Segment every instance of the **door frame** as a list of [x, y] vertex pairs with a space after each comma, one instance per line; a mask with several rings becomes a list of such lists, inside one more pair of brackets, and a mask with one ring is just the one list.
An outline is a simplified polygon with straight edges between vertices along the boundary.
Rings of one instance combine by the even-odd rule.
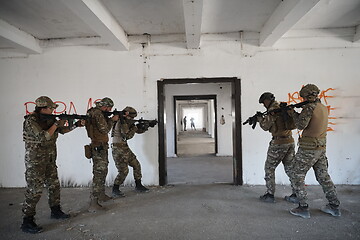
[[184, 79], [162, 79], [157, 81], [158, 99], [158, 122], [159, 120], [158, 129], [158, 153], [159, 175], [159, 185], [163, 186], [167, 184], [167, 179], [166, 142], [166, 123], [165, 118], [166, 114], [165, 95], [165, 85], [172, 84], [180, 84], [203, 83], [231, 83], [231, 99], [232, 103], [231, 105], [233, 132], [232, 136], [233, 140], [233, 185], [243, 185], [242, 152], [242, 141], [241, 108], [241, 79], [234, 77], [232, 78], [198, 78], [192, 79], [188, 78]]
[[174, 145], [175, 149], [174, 153], [177, 154], [177, 124], [176, 113], [177, 109], [176, 105], [176, 101], [191, 100], [214, 100], [214, 110], [215, 118], [214, 131], [215, 149], [215, 154], [219, 153], [218, 152], [218, 148], [217, 129], [217, 96], [212, 94], [213, 95], [189, 95], [173, 96], [174, 106]]

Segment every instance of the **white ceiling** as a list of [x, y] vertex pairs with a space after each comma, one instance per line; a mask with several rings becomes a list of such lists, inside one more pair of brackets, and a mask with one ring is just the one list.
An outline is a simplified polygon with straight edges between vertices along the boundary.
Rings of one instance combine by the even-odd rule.
[[74, 44], [81, 45], [105, 45], [114, 50], [128, 50], [132, 37], [147, 34], [158, 37], [176, 34], [184, 37], [188, 48], [199, 48], [201, 44], [201, 37], [205, 34], [215, 34], [239, 32], [251, 32], [259, 34], [259, 46], [271, 46], [285, 34], [292, 30], [351, 29], [354, 35], [353, 41], [360, 41], [360, 0], [197, 0], [0, 0], [0, 51], [9, 51], [30, 54], [40, 54], [43, 47], [52, 43], [63, 44], [70, 41]]

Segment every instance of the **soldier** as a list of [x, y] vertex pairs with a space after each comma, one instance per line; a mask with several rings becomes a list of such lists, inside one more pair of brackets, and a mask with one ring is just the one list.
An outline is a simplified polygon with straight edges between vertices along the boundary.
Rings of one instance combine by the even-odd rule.
[[300, 114], [292, 110], [291, 112], [294, 118], [296, 127], [301, 130], [303, 130], [301, 138], [299, 140], [299, 147], [295, 157], [295, 172], [294, 185], [299, 201], [299, 206], [289, 211], [291, 214], [305, 218], [310, 218], [310, 214], [307, 202], [307, 194], [305, 188], [305, 177], [310, 168], [313, 168], [317, 180], [321, 185], [326, 197], [329, 202], [330, 203], [320, 209], [324, 212], [332, 215], [333, 216], [340, 216], [341, 214], [339, 208], [340, 203], [337, 197], [334, 185], [328, 173], [328, 161], [326, 155], [326, 140], [328, 120], [328, 111], [327, 107], [323, 105], [318, 97], [320, 91], [316, 85], [312, 84], [306, 84], [300, 91], [300, 96], [305, 100], [309, 101], [310, 103], [303, 106], [303, 108]]
[[190, 120], [191, 124], [191, 129], [192, 129], [196, 130], [194, 120], [195, 120], [192, 116]]
[[188, 131], [186, 129], [187, 125], [186, 127], [187, 123], [187, 119], [186, 115], [183, 119], [184, 129], [184, 131]]
[[[295, 152], [294, 139], [293, 139], [291, 130], [295, 128], [292, 118], [284, 119], [281, 112], [277, 113], [271, 113], [264, 116], [262, 115], [257, 117], [260, 127], [265, 131], [269, 131], [272, 135], [272, 140], [270, 141], [265, 164], [265, 178], [267, 190], [264, 195], [260, 196], [261, 201], [273, 203], [275, 202], [274, 196], [275, 190], [275, 169], [282, 161], [286, 173], [292, 183], [293, 171], [293, 160]], [[260, 96], [259, 101], [260, 105], [262, 103], [267, 110], [270, 111], [280, 108], [279, 103], [275, 100], [275, 96], [269, 92], [265, 92]], [[295, 203], [297, 202], [295, 191], [291, 183], [292, 188], [292, 194], [289, 196], [285, 196], [285, 200]]]
[[91, 140], [91, 155], [93, 162], [93, 174], [92, 189], [90, 199], [90, 206], [88, 210], [91, 212], [95, 212], [103, 209], [99, 202], [104, 202], [112, 198], [105, 194], [105, 182], [108, 171], [108, 150], [109, 146], [108, 143], [109, 139], [108, 134], [112, 127], [115, 121], [119, 119], [119, 115], [114, 115], [111, 119], [103, 114], [106, 112], [110, 112], [114, 104], [110, 98], [106, 97], [100, 101], [95, 103], [96, 105], [95, 107], [91, 108], [87, 111], [87, 114], [91, 119], [86, 121], [86, 128], [88, 136]]
[[122, 110], [127, 113], [124, 117], [124, 119], [120, 119], [116, 124], [112, 134], [113, 138], [112, 149], [112, 153], [115, 164], [118, 170], [118, 174], [114, 182], [112, 193], [114, 197], [121, 197], [125, 196], [119, 189], [119, 187], [124, 181], [129, 172], [128, 167], [130, 165], [133, 169], [133, 174], [135, 181], [136, 186], [135, 189], [140, 192], [147, 192], [150, 190], [142, 185], [141, 180], [142, 176], [141, 171], [141, 166], [135, 155], [131, 150], [128, 145], [127, 140], [131, 139], [136, 133], [141, 134], [148, 130], [148, 126], [137, 126], [133, 120], [137, 115], [137, 111], [133, 108], [128, 106]]
[[24, 215], [23, 222], [21, 227], [22, 231], [30, 233], [38, 233], [42, 231], [42, 227], [38, 226], [34, 221], [34, 217], [36, 213], [36, 206], [41, 196], [45, 184], [48, 190], [48, 202], [51, 209], [51, 218], [60, 219], [70, 218], [70, 214], [66, 214], [61, 210], [60, 203], [60, 185], [58, 177], [56, 162], [57, 153], [56, 146], [56, 142], [59, 133], [63, 134], [72, 131], [73, 129], [84, 125], [84, 120], [79, 121], [71, 127], [64, 126], [66, 120], [61, 120], [57, 121], [53, 118], [49, 118], [41, 117], [45, 114], [52, 114], [54, 110], [59, 106], [46, 96], [41, 96], [35, 100], [36, 107], [34, 112], [26, 116], [23, 126], [23, 139], [25, 143], [25, 163], [26, 169], [25, 176], [27, 184], [27, 189], [25, 195], [25, 200], [22, 209]]

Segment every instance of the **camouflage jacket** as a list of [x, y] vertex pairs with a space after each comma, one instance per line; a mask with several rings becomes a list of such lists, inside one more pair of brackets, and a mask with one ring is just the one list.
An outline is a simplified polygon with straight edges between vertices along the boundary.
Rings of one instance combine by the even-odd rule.
[[[260, 124], [260, 126], [264, 131], [268, 131], [272, 133], [273, 136], [286, 136], [291, 135], [291, 130], [286, 130], [284, 121], [282, 118], [281, 113], [277, 113], [273, 114], [266, 114], [268, 115], [258, 117], [258, 120]], [[269, 106], [270, 107], [266, 110], [271, 111], [280, 108], [279, 103], [275, 101]]]
[[90, 118], [91, 119], [87, 120], [85, 125], [89, 138], [94, 142], [100, 142], [104, 143], [105, 142], [107, 143], [109, 139], [108, 134], [112, 128], [114, 123], [114, 121], [110, 118], [105, 116], [104, 114], [99, 107], [95, 107], [88, 110], [87, 114]]
[[140, 129], [135, 125], [134, 121], [129, 119], [126, 119], [122, 121], [118, 121], [116, 124], [112, 134], [113, 138], [113, 143], [125, 142], [130, 139], [133, 138], [136, 133], [139, 134], [144, 133], [145, 131]]
[[[286, 129], [285, 122], [280, 112], [278, 113], [272, 114], [268, 114], [264, 116], [259, 116], [258, 119], [261, 128], [265, 131], [269, 131], [272, 135], [274, 137], [276, 145], [277, 144], [284, 144], [293, 142], [292, 134], [291, 130]], [[280, 106], [278, 102], [274, 101], [269, 107], [267, 110], [270, 111], [280, 108]], [[282, 139], [277, 138], [282, 136]]]
[[26, 116], [23, 125], [23, 141], [27, 143], [38, 143], [42, 145], [55, 144], [56, 141], [58, 137], [58, 133], [64, 134], [70, 131], [69, 127], [61, 126], [63, 127], [58, 127], [53, 135], [51, 137], [50, 135], [47, 131], [55, 122], [57, 120], [53, 119], [42, 119], [40, 118], [40, 114], [36, 113], [33, 113]]
[[301, 113], [294, 112], [294, 117], [296, 128], [303, 131], [302, 136], [311, 137], [325, 137], [327, 129], [328, 121], [328, 111], [326, 107], [321, 103], [319, 99], [318, 99], [313, 102], [304, 105]]

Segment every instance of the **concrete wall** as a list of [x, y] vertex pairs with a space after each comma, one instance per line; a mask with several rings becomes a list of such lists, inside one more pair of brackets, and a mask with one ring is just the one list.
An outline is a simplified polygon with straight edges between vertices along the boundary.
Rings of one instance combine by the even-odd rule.
[[[241, 78], [242, 95], [241, 100], [243, 120], [264, 108], [257, 102], [260, 94], [265, 91], [272, 91], [279, 100], [288, 101], [290, 96], [296, 97], [296, 93], [303, 84], [312, 83], [316, 84], [325, 91], [323, 99], [330, 109], [332, 131], [328, 133], [328, 153], [330, 174], [336, 184], [360, 184], [360, 153], [357, 148], [360, 138], [359, 110], [360, 68], [360, 44], [351, 43], [346, 39], [333, 38], [329, 39], [313, 39], [315, 44], [310, 44], [310, 40], [302, 41], [281, 41], [272, 49], [260, 49], [251, 44], [243, 44], [237, 41], [227, 40], [213, 40], [203, 41], [200, 50], [186, 50], [183, 43], [153, 44], [145, 49], [133, 43], [129, 52], [118, 52], [92, 47], [66, 47], [45, 49], [41, 55], [31, 55], [27, 58], [12, 58], [0, 59], [0, 100], [2, 104], [0, 133], [2, 137], [0, 165], [0, 187], [25, 187], [24, 172], [24, 145], [22, 141], [22, 124], [27, 105], [31, 112], [34, 105], [24, 103], [35, 101], [38, 96], [48, 95], [55, 101], [62, 101], [68, 112], [72, 102], [78, 114], [85, 114], [89, 101], [107, 96], [113, 99], [117, 108], [121, 109], [128, 105], [135, 107], [144, 118], [157, 118], [157, 91], [156, 81], [163, 78], [236, 77]], [[92, 175], [92, 165], [83, 155], [83, 146], [89, 142], [84, 129], [76, 130], [58, 138], [58, 166], [59, 176], [64, 185], [77, 186], [89, 185]], [[259, 128], [253, 130], [248, 126], [244, 126], [242, 131], [244, 180], [245, 184], [264, 184], [263, 175], [263, 167], [270, 135]], [[129, 143], [143, 165], [143, 180], [145, 184], [158, 184], [158, 145], [157, 127], [144, 134], [137, 136]], [[217, 99], [226, 105], [226, 124], [219, 127], [219, 134], [226, 134], [232, 119], [226, 92], [223, 99]], [[110, 153], [108, 183], [112, 182], [117, 173]], [[277, 183], [289, 183], [281, 165], [277, 171]], [[230, 142], [222, 142], [218, 151], [225, 155], [232, 151]], [[316, 184], [313, 172], [308, 173], [307, 184]], [[133, 183], [131, 169], [125, 184]], [[171, 142], [168, 142], [168, 153], [171, 153]], [[167, 119], [167, 123], [173, 123], [172, 119]], [[319, 46], [314, 49], [308, 46]], [[219, 112], [218, 118], [224, 113]]]

